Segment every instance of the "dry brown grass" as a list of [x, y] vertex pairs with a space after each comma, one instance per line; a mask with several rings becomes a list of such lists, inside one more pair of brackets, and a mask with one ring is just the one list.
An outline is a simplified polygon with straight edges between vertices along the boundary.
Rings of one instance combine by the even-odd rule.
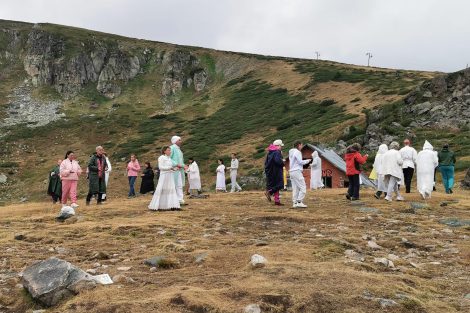
[[[438, 222], [443, 218], [456, 217], [468, 220], [470, 204], [468, 192], [458, 191], [452, 198], [460, 201], [443, 207], [438, 204], [451, 198], [443, 193], [434, 193], [428, 208], [412, 213], [409, 209], [410, 201], [418, 201], [417, 193], [409, 195], [405, 203], [387, 203], [373, 199], [371, 190], [363, 192], [363, 205], [355, 206], [343, 199], [343, 189], [309, 192], [307, 198], [308, 209], [302, 210], [275, 207], [267, 203], [260, 192], [247, 192], [236, 194], [210, 194], [210, 199], [189, 201], [182, 212], [150, 212], [145, 209], [151, 196], [144, 196], [131, 200], [115, 198], [105, 205], [85, 207], [82, 200], [76, 219], [62, 224], [55, 222], [58, 207], [45, 202], [0, 207], [0, 247], [2, 254], [0, 261], [0, 275], [16, 274], [35, 261], [53, 256], [62, 258], [84, 269], [92, 268], [96, 261], [110, 266], [100, 272], [117, 275], [119, 265], [133, 268], [124, 274], [134, 279], [136, 283], [117, 283], [80, 294], [48, 312], [241, 312], [248, 303], [259, 303], [265, 312], [376, 312], [382, 310], [377, 301], [364, 299], [364, 293], [395, 300], [399, 305], [383, 310], [387, 312], [456, 312], [464, 310], [469, 301], [462, 298], [468, 292], [470, 255], [469, 228], [450, 228]], [[15, 288], [16, 278], [0, 279], [0, 304], [5, 312], [25, 312], [34, 306], [22, 292]], [[178, 268], [161, 270], [151, 273], [142, 260], [157, 255], [164, 255], [179, 261]], [[399, 271], [387, 270], [373, 263], [373, 257], [386, 257], [389, 252], [401, 257], [395, 264]], [[268, 264], [264, 269], [251, 270], [248, 265], [250, 256], [257, 252], [268, 258]], [[348, 262], [344, 255], [346, 248], [362, 252], [367, 260], [363, 263]], [[403, 258], [409, 251], [401, 244], [403, 236], [416, 245], [416, 257], [407, 260]], [[367, 242], [361, 238], [365, 234], [375, 237], [383, 249], [374, 252], [367, 248]], [[93, 255], [100, 250], [120, 260], [115, 264], [107, 260], [94, 260]], [[195, 264], [194, 257], [203, 252], [209, 253], [206, 262]], [[361, 213], [359, 207], [375, 207], [380, 213]], [[12, 239], [17, 234], [24, 234], [27, 238], [22, 241]], [[284, 193], [284, 202], [288, 203], [290, 194]], [[420, 264], [418, 269], [410, 265], [410, 261]], [[56, 251], [58, 247], [65, 249], [62, 255]], [[438, 261], [442, 265], [431, 265], [431, 261]], [[256, 244], [264, 240], [266, 245]]]

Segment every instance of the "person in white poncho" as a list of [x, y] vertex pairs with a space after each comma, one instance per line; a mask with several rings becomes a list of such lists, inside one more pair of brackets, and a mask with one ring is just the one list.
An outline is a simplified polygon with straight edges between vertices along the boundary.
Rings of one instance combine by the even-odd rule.
[[402, 168], [403, 160], [399, 151], [399, 142], [393, 142], [389, 145], [389, 149], [384, 155], [382, 161], [382, 171], [384, 175], [384, 181], [387, 186], [387, 195], [384, 199], [388, 201], [392, 201], [392, 194], [395, 193], [396, 195], [396, 200], [403, 201], [404, 199], [401, 195], [398, 188], [398, 182], [402, 179], [403, 175]]
[[324, 186], [322, 179], [322, 161], [320, 157], [319, 156], [317, 151], [312, 152], [311, 174], [310, 181], [310, 189], [314, 190], [323, 188]]
[[201, 189], [201, 184], [200, 173], [198, 165], [194, 160], [193, 158], [188, 158], [189, 165], [186, 171], [188, 175], [188, 176], [190, 195], [194, 197], [198, 195], [198, 194]]
[[158, 166], [160, 170], [160, 177], [155, 191], [151, 201], [148, 207], [151, 210], [180, 210], [180, 202], [176, 190], [174, 176], [175, 171], [179, 170], [181, 165], [178, 164], [170, 158], [171, 153], [171, 149], [168, 145], [162, 148], [162, 155], [158, 159]]
[[388, 150], [388, 148], [386, 144], [381, 144], [383, 145], [380, 145], [374, 161], [373, 168], [375, 169], [377, 176], [377, 190], [375, 194], [375, 198], [379, 199], [383, 192], [387, 196], [387, 187], [384, 181], [383, 167], [382, 164], [383, 157]]
[[417, 188], [423, 199], [427, 199], [431, 197], [431, 194], [433, 190], [434, 182], [434, 173], [435, 169], [438, 165], [438, 159], [437, 152], [433, 150], [433, 146], [426, 140], [423, 147], [423, 150], [418, 153], [417, 160]]

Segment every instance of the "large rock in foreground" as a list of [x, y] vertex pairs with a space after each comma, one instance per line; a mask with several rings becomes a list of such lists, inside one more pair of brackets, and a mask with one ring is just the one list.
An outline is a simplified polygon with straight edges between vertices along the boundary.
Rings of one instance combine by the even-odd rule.
[[90, 275], [66, 261], [54, 257], [52, 258], [38, 262], [25, 269], [22, 278], [22, 284], [29, 292], [33, 298], [45, 306], [53, 306], [63, 300], [75, 295], [82, 290], [94, 288], [97, 285]]

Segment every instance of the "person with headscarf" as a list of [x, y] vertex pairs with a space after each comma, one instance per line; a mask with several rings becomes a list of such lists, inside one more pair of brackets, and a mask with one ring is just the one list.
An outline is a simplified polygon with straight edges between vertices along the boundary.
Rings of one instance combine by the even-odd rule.
[[454, 176], [454, 166], [456, 162], [456, 158], [454, 152], [449, 149], [449, 144], [446, 143], [438, 154], [439, 168], [442, 176], [442, 180], [445, 190], [447, 194], [453, 194]]
[[280, 201], [280, 190], [284, 188], [283, 176], [283, 172], [284, 162], [281, 151], [283, 144], [282, 140], [278, 139], [269, 145], [267, 155], [265, 160], [264, 167], [266, 178], [266, 186], [265, 195], [268, 201], [272, 201], [273, 196], [275, 204], [279, 206], [284, 205]]
[[433, 146], [426, 140], [423, 146], [423, 150], [418, 153], [417, 160], [417, 188], [423, 199], [429, 199], [433, 190], [434, 184], [434, 175], [435, 169], [438, 164], [438, 157], [435, 151], [433, 151]]
[[145, 162], [145, 167], [141, 175], [142, 179], [140, 189], [140, 194], [152, 193], [155, 191], [154, 178], [154, 172], [151, 166], [150, 162]]
[[195, 197], [199, 196], [199, 192], [201, 189], [201, 184], [200, 173], [198, 165], [194, 159], [195, 158], [190, 158], [188, 159], [189, 165], [186, 171], [188, 175], [189, 188], [190, 196]]
[[174, 175], [174, 171], [180, 170], [177, 165], [170, 157], [171, 153], [171, 148], [168, 146], [164, 146], [162, 149], [162, 155], [158, 159], [158, 166], [160, 170], [160, 177], [156, 188], [151, 201], [148, 207], [151, 210], [157, 211], [160, 210], [180, 210], [180, 203], [176, 192]]
[[414, 174], [417, 156], [417, 151], [412, 147], [409, 139], [404, 139], [404, 147], [400, 149], [400, 153], [403, 160], [402, 168], [404, 181], [403, 180], [402, 185], [404, 182], [406, 189], [406, 193], [411, 193], [411, 182]]
[[322, 161], [320, 157], [319, 156], [317, 151], [312, 152], [311, 174], [310, 181], [310, 189], [314, 190], [324, 188], [324, 185], [322, 179]]
[[48, 189], [47, 193], [52, 197], [53, 204], [56, 204], [58, 200], [59, 201], [61, 200], [62, 190], [62, 185], [60, 177], [60, 164], [62, 163], [62, 159], [58, 159], [57, 163], [52, 169], [49, 173], [49, 180]]
[[389, 146], [389, 150], [383, 155], [382, 162], [382, 168], [381, 170], [384, 176], [384, 181], [387, 187], [387, 195], [384, 199], [388, 201], [392, 201], [392, 194], [395, 193], [397, 201], [403, 201], [404, 199], [401, 195], [398, 187], [398, 183], [403, 175], [402, 166], [403, 160], [399, 151], [399, 142], [392, 142]]
[[387, 197], [387, 186], [385, 185], [384, 178], [382, 162], [384, 154], [388, 151], [388, 148], [386, 144], [381, 144], [383, 145], [380, 145], [374, 161], [373, 168], [375, 170], [377, 177], [376, 181], [377, 183], [377, 189], [375, 194], [375, 198], [380, 199], [380, 198], [383, 192]]
[[367, 160], [369, 154], [361, 155], [359, 151], [361, 149], [361, 145], [358, 143], [354, 143], [347, 148], [346, 153], [344, 157], [346, 165], [346, 174], [348, 177], [349, 182], [348, 191], [346, 195], [347, 199], [352, 201], [359, 200], [359, 194], [361, 181], [360, 176], [362, 170], [361, 167]]
[[171, 141], [172, 145], [170, 146], [171, 152], [170, 157], [172, 161], [176, 164], [177, 170], [175, 170], [173, 174], [174, 176], [176, 192], [180, 203], [182, 206], [184, 203], [184, 192], [183, 192], [185, 184], [185, 169], [183, 152], [181, 150], [182, 139], [178, 136], [172, 136]]

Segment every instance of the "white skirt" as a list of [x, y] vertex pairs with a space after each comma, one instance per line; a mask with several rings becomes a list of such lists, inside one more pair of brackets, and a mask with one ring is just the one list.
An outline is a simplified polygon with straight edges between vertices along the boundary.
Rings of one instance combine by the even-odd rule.
[[174, 180], [173, 172], [169, 171], [167, 172], [161, 172], [155, 192], [150, 203], [148, 207], [151, 210], [168, 210], [178, 208], [180, 208], [180, 203], [176, 191]]
[[225, 173], [218, 172], [217, 175], [216, 186], [216, 190], [226, 190], [225, 175]]

